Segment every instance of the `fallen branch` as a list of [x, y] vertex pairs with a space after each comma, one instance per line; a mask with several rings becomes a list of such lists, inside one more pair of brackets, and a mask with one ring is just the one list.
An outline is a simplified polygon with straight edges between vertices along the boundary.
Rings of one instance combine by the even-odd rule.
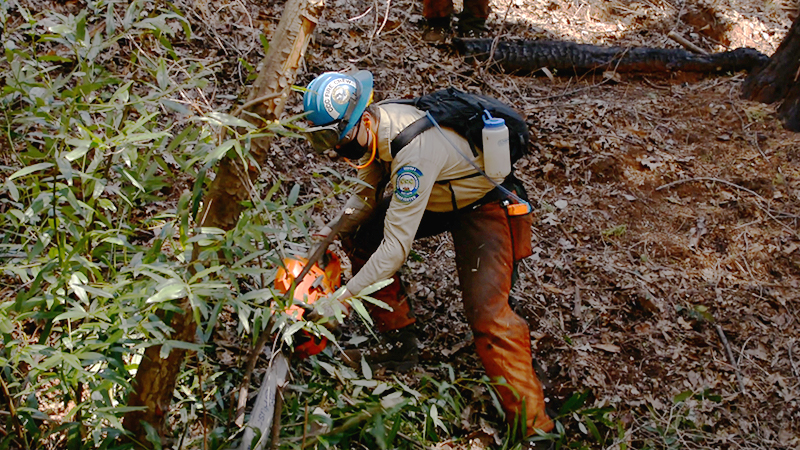
[[708, 55], [708, 52], [689, 41], [674, 31], [670, 31], [667, 37], [669, 37], [687, 49], [695, 53], [702, 55]]
[[676, 181], [657, 187], [655, 191], [659, 191], [663, 189], [667, 189], [676, 185], [682, 184], [690, 182], [703, 181], [709, 181], [716, 182], [727, 185], [734, 188], [747, 192], [765, 201], [766, 201], [762, 196], [755, 192], [749, 189], [734, 183], [722, 179], [711, 177], [698, 177], [696, 178], [690, 178]]
[[752, 48], [739, 48], [731, 51], [702, 55], [678, 48], [626, 47], [583, 44], [567, 41], [539, 40], [505, 40], [495, 43], [493, 38], [454, 38], [452, 42], [457, 52], [469, 60], [480, 62], [495, 62], [508, 73], [536, 74], [543, 66], [562, 74], [583, 73], [599, 70], [604, 71], [614, 67], [614, 72], [669, 73], [677, 71], [689, 71], [707, 73], [715, 73], [734, 72], [742, 70], [748, 71], [765, 63], [769, 60], [767, 56]]
[[740, 371], [734, 357], [728, 341], [723, 329], [719, 324], [715, 324], [715, 328], [725, 350], [727, 358], [730, 364], [734, 369], [737, 380], [738, 381], [739, 389], [742, 394], [746, 394], [746, 391], [743, 380], [741, 376]]

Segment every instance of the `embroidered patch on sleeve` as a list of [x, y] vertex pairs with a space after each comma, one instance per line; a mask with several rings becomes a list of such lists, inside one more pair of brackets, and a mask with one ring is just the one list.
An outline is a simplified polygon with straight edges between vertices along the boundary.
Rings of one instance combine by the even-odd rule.
[[414, 200], [419, 197], [420, 180], [423, 174], [418, 168], [411, 166], [404, 166], [398, 170], [396, 177], [395, 187], [395, 196], [398, 201], [402, 203], [410, 203]]

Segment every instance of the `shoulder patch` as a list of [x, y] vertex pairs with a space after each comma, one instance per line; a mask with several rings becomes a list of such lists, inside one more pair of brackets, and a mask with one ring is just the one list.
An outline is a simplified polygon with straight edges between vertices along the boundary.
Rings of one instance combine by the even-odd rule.
[[404, 166], [398, 170], [395, 182], [395, 198], [402, 203], [410, 203], [414, 200], [419, 197], [420, 178], [424, 175], [418, 168], [411, 166]]

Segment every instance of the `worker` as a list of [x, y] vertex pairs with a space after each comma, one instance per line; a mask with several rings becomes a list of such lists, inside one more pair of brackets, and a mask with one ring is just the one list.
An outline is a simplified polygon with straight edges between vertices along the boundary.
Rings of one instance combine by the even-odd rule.
[[[466, 317], [473, 332], [477, 352], [490, 379], [498, 382], [497, 389], [509, 422], [525, 417], [529, 436], [537, 430], [549, 432], [554, 424], [546, 413], [542, 386], [533, 369], [529, 327], [508, 305], [516, 261], [531, 255], [532, 213], [511, 216], [508, 209], [509, 195], [517, 199], [526, 197], [521, 184], [512, 174], [499, 186], [475, 168], [483, 168], [483, 155], [474, 153], [467, 140], [450, 128], [434, 127], [424, 131], [392, 156], [391, 141], [400, 131], [426, 115], [411, 104], [385, 102], [373, 103], [373, 75], [366, 70], [352, 73], [327, 72], [314, 79], [304, 92], [303, 105], [313, 126], [304, 133], [317, 152], [332, 148], [357, 167], [359, 180], [363, 182], [331, 224], [344, 220], [340, 230], [343, 247], [351, 261], [354, 275], [347, 283], [344, 293], [334, 303], [318, 301], [328, 309], [316, 316], [330, 316], [335, 311], [349, 312], [346, 299], [383, 280], [392, 279], [392, 283], [370, 296], [387, 303], [389, 309], [372, 306], [370, 312], [384, 344], [365, 350], [348, 351], [346, 355], [360, 365], [362, 357], [370, 365], [406, 370], [416, 364], [419, 352], [414, 313], [397, 273], [408, 256], [414, 239], [450, 231], [455, 249], [455, 259]], [[327, 236], [334, 225], [327, 225], [318, 234]], [[383, 190], [389, 185], [393, 186], [385, 196]]]
[[[454, 5], [453, 0], [423, 0], [423, 15], [426, 19], [425, 26], [422, 36], [423, 41], [431, 43], [443, 43], [446, 39], [454, 13]], [[486, 31], [486, 21], [490, 14], [489, 0], [464, 0], [462, 12], [455, 16], [457, 20], [457, 32], [463, 37], [478, 37]]]

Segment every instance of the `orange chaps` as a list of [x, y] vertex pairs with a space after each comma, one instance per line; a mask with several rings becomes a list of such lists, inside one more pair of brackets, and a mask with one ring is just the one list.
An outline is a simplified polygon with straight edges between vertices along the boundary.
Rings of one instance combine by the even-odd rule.
[[[535, 433], [535, 428], [549, 433], [554, 424], [546, 414], [543, 389], [533, 369], [529, 329], [526, 322], [511, 309], [508, 302], [515, 262], [531, 255], [531, 238], [532, 214], [510, 217], [497, 200], [475, 208], [467, 208], [449, 213], [426, 212], [419, 227], [416, 238], [426, 237], [449, 230], [453, 238], [456, 255], [456, 264], [464, 301], [465, 314], [474, 334], [476, 349], [490, 379], [499, 383], [497, 389], [509, 421], [517, 420], [524, 405], [528, 436]], [[383, 222], [388, 204], [385, 200], [376, 207], [372, 215], [351, 238], [342, 240], [350, 255], [354, 273], [361, 268], [383, 239]], [[375, 307], [370, 310], [380, 332], [398, 329], [414, 323], [413, 311], [395, 274], [395, 282], [372, 295], [392, 306], [394, 312]]]
[[[454, 7], [453, 0], [423, 0], [423, 16], [427, 19], [443, 18], [448, 17], [454, 13]], [[483, 19], [488, 18], [490, 11], [489, 0], [464, 0], [464, 11], [469, 12], [472, 16]]]

